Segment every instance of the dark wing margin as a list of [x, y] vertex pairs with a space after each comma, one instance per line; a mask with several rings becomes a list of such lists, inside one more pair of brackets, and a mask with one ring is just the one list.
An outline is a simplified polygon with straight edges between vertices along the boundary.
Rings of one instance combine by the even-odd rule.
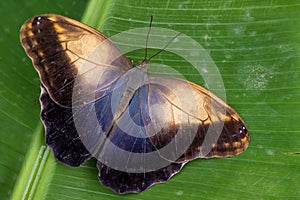
[[116, 192], [120, 194], [129, 193], [138, 193], [143, 191], [147, 189], [153, 185], [158, 183], [162, 183], [167, 181], [174, 175], [180, 171], [184, 164], [180, 163], [173, 163], [165, 167], [158, 170], [149, 172], [141, 173], [129, 173], [121, 171], [116, 170], [109, 167], [98, 161], [97, 163], [97, 167], [99, 171], [99, 180], [102, 184]]
[[77, 132], [72, 116], [72, 109], [59, 106], [51, 99], [45, 88], [41, 85], [41, 92], [40, 101], [42, 106], [41, 111], [41, 118], [45, 127], [46, 141], [47, 145], [52, 148], [54, 154], [57, 159], [61, 162], [67, 165], [75, 167], [75, 166], [79, 166], [85, 161], [91, 157], [91, 155], [82, 142]]

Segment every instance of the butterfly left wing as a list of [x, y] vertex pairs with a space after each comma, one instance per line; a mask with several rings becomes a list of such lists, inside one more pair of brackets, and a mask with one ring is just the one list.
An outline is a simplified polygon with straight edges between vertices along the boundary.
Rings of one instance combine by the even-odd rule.
[[106, 91], [109, 90], [110, 85], [129, 69], [133, 66], [123, 54], [120, 49], [109, 40], [106, 36], [94, 29], [77, 21], [62, 16], [50, 14], [37, 16], [30, 19], [22, 25], [20, 32], [20, 39], [23, 46], [39, 74], [42, 84], [45, 88], [53, 101], [55, 101], [59, 106], [70, 107], [74, 105], [80, 105], [94, 100], [95, 89]]
[[[31, 58], [35, 68], [39, 74], [41, 81], [41, 93], [40, 100], [42, 108], [41, 113], [41, 118], [45, 127], [46, 137], [46, 142], [53, 150], [55, 157], [63, 163], [73, 166], [78, 166], [91, 156], [89, 152], [82, 143], [78, 134], [72, 116], [72, 108], [75, 100], [75, 106], [81, 106], [86, 102], [92, 102], [95, 98], [95, 93], [94, 89], [97, 87], [99, 99], [111, 90], [114, 81], [118, 79], [121, 75], [131, 68], [131, 64], [118, 47], [111, 42], [106, 36], [94, 29], [69, 18], [57, 15], [50, 14], [48, 15], [41, 15], [31, 18], [22, 25], [20, 32], [20, 40], [27, 54]], [[76, 96], [76, 92], [82, 94]]]

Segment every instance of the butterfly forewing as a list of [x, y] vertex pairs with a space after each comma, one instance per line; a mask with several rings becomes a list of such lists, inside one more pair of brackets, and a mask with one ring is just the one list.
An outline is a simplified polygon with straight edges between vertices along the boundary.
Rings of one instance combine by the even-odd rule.
[[[243, 121], [232, 108], [227, 105], [220, 99], [205, 89], [193, 83], [172, 77], [160, 76], [148, 76], [145, 84], [138, 88], [127, 103], [122, 113], [118, 118], [114, 118], [114, 107], [118, 106], [108, 102], [114, 101], [122, 104], [122, 96], [117, 97], [112, 93], [124, 94], [124, 83], [120, 83], [116, 90], [106, 97], [110, 100], [98, 99], [95, 104], [98, 118], [102, 132], [109, 135], [109, 141], [121, 149], [129, 152], [138, 153], [147, 153], [155, 151], [159, 152], [155, 161], [158, 163], [162, 163], [162, 167], [173, 162], [185, 162], [200, 157], [221, 157], [232, 156], [241, 153], [247, 148], [249, 140], [249, 134]], [[122, 157], [124, 160], [123, 166], [130, 168], [137, 172], [138, 169], [145, 170], [154, 170], [149, 159], [142, 160], [134, 159], [132, 155], [128, 153], [127, 157], [114, 147], [111, 151], [106, 145], [106, 149], [101, 148], [102, 155], [107, 159], [106, 162], [113, 163], [117, 160], [116, 165], [120, 165]], [[208, 131], [210, 135], [215, 136], [211, 141], [205, 142]], [[135, 73], [129, 73], [124, 76], [130, 74], [132, 78], [136, 77]], [[99, 147], [93, 147], [88, 148], [99, 151]], [[95, 138], [92, 134], [89, 138]], [[119, 159], [114, 159], [118, 157], [122, 155]], [[169, 162], [164, 163], [165, 159]], [[118, 166], [113, 166], [117, 169]]]
[[56, 15], [41, 15], [30, 19], [22, 25], [20, 35], [22, 44], [27, 53], [32, 60], [35, 67], [39, 73], [43, 85], [46, 89], [53, 100], [60, 105], [70, 107], [74, 104], [80, 105], [83, 102], [89, 102], [94, 100], [94, 95], [96, 87], [100, 85], [104, 88], [98, 88], [98, 90], [104, 89], [117, 79], [130, 68], [132, 64], [128, 60], [114, 44], [101, 33], [89, 27], [74, 20], [64, 17]]

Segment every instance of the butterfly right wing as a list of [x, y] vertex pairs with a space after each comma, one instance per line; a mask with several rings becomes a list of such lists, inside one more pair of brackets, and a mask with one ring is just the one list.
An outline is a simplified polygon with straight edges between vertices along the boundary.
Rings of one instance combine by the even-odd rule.
[[[118, 152], [113, 148], [115, 152], [111, 152], [107, 147], [111, 145], [115, 145], [128, 152], [139, 153], [146, 153], [160, 151], [157, 156], [169, 162], [185, 162], [197, 158], [223, 157], [232, 156], [241, 153], [247, 148], [249, 141], [249, 134], [243, 120], [229, 105], [206, 89], [195, 84], [184, 80], [166, 76], [148, 76], [148, 83], [144, 84], [131, 93], [129, 92], [135, 88], [132, 86], [128, 86], [129, 79], [124, 78], [128, 75], [136, 81], [137, 75], [127, 73], [123, 77], [125, 82], [120, 84], [106, 99], [98, 100], [95, 104], [97, 115], [97, 119], [100, 124], [102, 131], [107, 137], [105, 141], [108, 145], [102, 145], [100, 151], [111, 153]], [[147, 164], [140, 162], [140, 168], [148, 168]], [[136, 167], [138, 165], [136, 161], [132, 161]], [[108, 159], [115, 157], [107, 155]], [[117, 112], [122, 109], [121, 115]], [[164, 148], [168, 146], [168, 150]]]
[[[91, 135], [92, 141], [100, 141], [95, 143], [93, 155], [98, 159], [99, 179], [102, 183], [118, 193], [141, 192], [154, 184], [163, 182], [180, 171], [182, 166], [187, 162], [196, 158], [226, 157], [240, 154], [248, 147], [249, 135], [245, 124], [236, 112], [222, 100], [205, 89], [191, 82], [167, 76], [149, 76], [145, 84], [138, 86], [130, 85], [130, 76], [137, 82], [138, 73], [128, 74], [123, 76], [125, 82], [120, 82], [120, 86], [104, 99], [97, 100], [95, 104], [97, 108], [96, 119], [100, 126], [103, 137], [98, 140], [94, 139], [98, 132]], [[120, 115], [113, 111], [122, 101], [126, 101], [125, 106]], [[88, 114], [86, 118], [92, 116]], [[119, 96], [116, 94], [125, 94]], [[129, 75], [128, 79], [124, 78]]]

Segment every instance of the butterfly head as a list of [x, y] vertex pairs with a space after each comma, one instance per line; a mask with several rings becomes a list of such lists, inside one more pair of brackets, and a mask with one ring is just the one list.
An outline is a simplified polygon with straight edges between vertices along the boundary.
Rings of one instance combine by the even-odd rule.
[[141, 61], [138, 61], [138, 63], [137, 67], [145, 72], [148, 72], [148, 65], [149, 67], [148, 63], [148, 59], [146, 58]]

